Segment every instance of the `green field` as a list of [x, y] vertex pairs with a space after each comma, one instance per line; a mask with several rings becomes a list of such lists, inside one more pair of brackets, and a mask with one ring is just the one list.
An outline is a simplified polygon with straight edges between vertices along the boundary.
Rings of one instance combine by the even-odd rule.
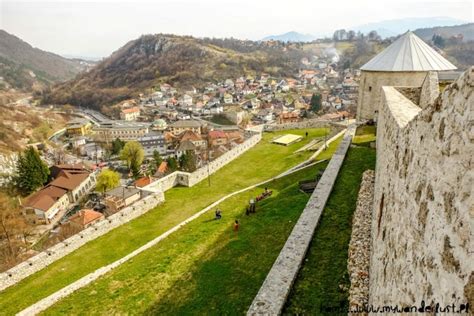
[[[139, 255], [92, 284], [74, 293], [43, 313], [49, 315], [69, 314], [124, 314], [175, 315], [244, 314], [251, 303], [298, 218], [310, 195], [302, 193], [298, 188], [298, 180], [314, 178], [319, 170], [323, 170], [328, 163], [325, 162], [272, 182], [267, 185], [273, 192], [272, 196], [258, 203], [257, 213], [250, 216], [245, 216], [245, 208], [250, 196], [255, 196], [263, 192], [263, 187], [239, 194], [223, 202], [219, 207], [223, 212], [223, 218], [219, 221], [212, 219], [215, 215], [211, 212], [194, 221], [178, 232], [170, 236], [159, 245]], [[241, 226], [237, 234], [231, 229], [234, 219], [239, 219]]]
[[[361, 145], [367, 140], [368, 136], [355, 141], [356, 147], [350, 148], [318, 225], [303, 266], [298, 275], [285, 307], [284, 314], [316, 315], [321, 314], [338, 314], [333, 312], [323, 313], [321, 308], [334, 307], [342, 307], [342, 310], [347, 310], [348, 304], [348, 291], [350, 283], [348, 278], [347, 269], [348, 247], [351, 235], [352, 217], [356, 204], [362, 174], [366, 169], [375, 169], [375, 150]], [[359, 136], [363, 136], [365, 132], [359, 132]], [[347, 315], [347, 312], [343, 312], [339, 315]], [[370, 129], [365, 131], [370, 134]]]
[[[142, 216], [85, 245], [67, 256], [59, 260], [42, 270], [0, 293], [0, 314], [13, 314], [60, 289], [83, 276], [122, 257], [146, 243], [223, 196], [227, 194], [272, 177], [311, 156], [310, 152], [293, 153], [299, 148], [315, 137], [321, 137], [325, 133], [324, 129], [306, 129], [264, 134], [263, 140], [256, 146], [211, 176], [211, 187], [208, 186], [208, 181], [204, 181], [191, 188], [176, 187], [166, 192], [166, 202]], [[309, 137], [298, 143], [288, 146], [280, 146], [269, 143], [276, 135], [289, 133], [304, 135], [305, 131], [309, 131]]]
[[361, 146], [365, 146], [370, 147], [370, 143], [375, 141], [376, 139], [376, 128], [375, 126], [363, 125], [364, 126], [359, 126], [354, 137], [353, 142], [353, 143], [357, 144]]

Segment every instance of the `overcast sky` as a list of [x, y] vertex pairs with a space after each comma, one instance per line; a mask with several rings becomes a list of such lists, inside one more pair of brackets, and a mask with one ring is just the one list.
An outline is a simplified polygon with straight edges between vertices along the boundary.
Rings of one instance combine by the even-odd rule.
[[447, 0], [436, 2], [425, 0], [398, 0], [394, 1], [380, 0], [258, 0], [165, 0], [111, 1], [107, 0], [81, 1], [0, 0], [0, 28], [21, 38], [36, 47], [59, 54], [95, 57], [106, 56], [127, 42], [143, 34], [160, 33], [186, 34], [201, 37], [231, 37], [256, 40], [268, 35], [294, 31], [313, 34], [331, 34], [335, 29], [352, 27], [363, 24], [385, 20], [412, 17], [446, 16], [467, 21], [473, 21], [473, 7], [472, 0], [453, 1]]

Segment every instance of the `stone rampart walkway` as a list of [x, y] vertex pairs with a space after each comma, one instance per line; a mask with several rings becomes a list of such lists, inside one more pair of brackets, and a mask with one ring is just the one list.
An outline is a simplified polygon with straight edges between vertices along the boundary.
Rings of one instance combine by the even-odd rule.
[[348, 128], [341, 143], [332, 158], [317, 186], [285, 244], [248, 311], [246, 315], [276, 315], [280, 314], [303, 261], [322, 212], [328, 199], [353, 137], [355, 133], [356, 126], [351, 124]]

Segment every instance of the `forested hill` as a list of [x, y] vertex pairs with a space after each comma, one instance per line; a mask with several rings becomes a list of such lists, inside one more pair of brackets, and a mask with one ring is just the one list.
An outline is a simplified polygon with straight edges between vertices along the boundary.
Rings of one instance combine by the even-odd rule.
[[41, 89], [50, 84], [70, 79], [91, 65], [87, 62], [75, 59], [68, 59], [52, 53], [33, 47], [19, 38], [3, 30], [0, 30], [0, 78], [0, 90], [17, 89], [25, 91], [29, 91], [33, 88]]
[[286, 44], [279, 42], [257, 42], [232, 39], [198, 39], [193, 37], [158, 34], [156, 35], [145, 35], [129, 42], [88, 72], [80, 75], [73, 80], [55, 86], [44, 98], [44, 102], [63, 104], [67, 103], [79, 106], [89, 106], [98, 109], [102, 106], [110, 104], [136, 95], [145, 89], [166, 82], [182, 88], [193, 86], [198, 87], [202, 86], [208, 82], [264, 72], [273, 75], [291, 75], [297, 71], [300, 59], [305, 55], [304, 51], [298, 48], [298, 44]]

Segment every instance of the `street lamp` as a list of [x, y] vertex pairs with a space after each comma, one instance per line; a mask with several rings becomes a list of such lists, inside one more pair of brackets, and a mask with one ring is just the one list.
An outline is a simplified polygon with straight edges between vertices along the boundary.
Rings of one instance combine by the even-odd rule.
[[209, 146], [207, 146], [207, 164], [208, 180], [208, 184], [209, 188], [211, 186], [210, 171], [209, 164], [210, 166], [210, 159], [209, 150]]

